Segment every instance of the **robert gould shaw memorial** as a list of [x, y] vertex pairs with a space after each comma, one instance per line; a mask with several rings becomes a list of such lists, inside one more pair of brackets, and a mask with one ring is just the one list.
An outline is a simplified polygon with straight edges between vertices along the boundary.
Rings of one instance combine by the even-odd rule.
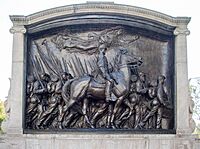
[[153, 149], [157, 148], [168, 149], [195, 149], [198, 145], [191, 134], [193, 125], [191, 118], [187, 76], [187, 55], [186, 36], [190, 34], [187, 28], [190, 18], [186, 17], [173, 17], [153, 11], [137, 7], [98, 2], [65, 6], [42, 11], [28, 16], [9, 16], [14, 25], [10, 30], [13, 35], [13, 54], [11, 87], [8, 102], [10, 110], [9, 117], [7, 121], [7, 130], [0, 143], [3, 148], [16, 149], [44, 149], [85, 148], [89, 149], [122, 148]]

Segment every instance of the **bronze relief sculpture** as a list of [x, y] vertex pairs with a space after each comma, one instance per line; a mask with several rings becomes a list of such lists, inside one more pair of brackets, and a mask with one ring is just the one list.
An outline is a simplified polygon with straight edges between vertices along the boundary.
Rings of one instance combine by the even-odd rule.
[[72, 28], [62, 31], [57, 31], [43, 35], [38, 35], [32, 36], [29, 40], [29, 47], [27, 57], [27, 73], [26, 94], [25, 129], [43, 130], [76, 129], [121, 129], [139, 130], [154, 129], [174, 129], [174, 96], [173, 92], [174, 90], [173, 67], [171, 68], [173, 61], [168, 60], [171, 54], [168, 50], [170, 44], [169, 41], [153, 39], [146, 37], [141, 32], [134, 32], [123, 26], [100, 27], [94, 26], [83, 31], [78, 28]]

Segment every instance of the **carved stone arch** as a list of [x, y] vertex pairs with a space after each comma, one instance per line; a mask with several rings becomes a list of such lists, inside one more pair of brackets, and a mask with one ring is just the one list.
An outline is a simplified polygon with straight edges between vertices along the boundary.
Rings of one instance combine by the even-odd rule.
[[14, 15], [10, 17], [14, 25], [23, 25], [27, 26], [28, 30], [30, 33], [39, 31], [53, 27], [58, 27], [66, 25], [74, 24], [91, 23], [109, 23], [109, 21], [113, 23], [119, 24], [130, 25], [135, 25], [141, 28], [147, 28], [150, 30], [160, 29], [166, 31], [172, 31], [176, 27], [182, 24], [188, 24], [191, 18], [185, 17], [172, 17], [168, 15], [158, 12], [138, 7], [123, 5], [119, 4], [109, 3], [99, 2], [101, 3], [91, 3], [71, 5], [63, 6], [50, 9], [39, 12], [26, 16], [18, 16]]

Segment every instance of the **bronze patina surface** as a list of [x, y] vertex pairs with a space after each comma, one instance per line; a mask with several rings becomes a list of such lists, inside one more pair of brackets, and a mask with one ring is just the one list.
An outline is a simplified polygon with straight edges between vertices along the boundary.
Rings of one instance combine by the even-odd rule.
[[170, 130], [174, 130], [174, 106], [175, 102], [174, 71], [174, 58], [173, 35], [167, 35], [162, 32], [155, 32], [123, 25], [105, 24], [93, 24], [91, 25], [74, 25], [62, 27], [41, 32], [28, 34], [27, 65], [27, 70], [25, 106], [25, 129], [30, 130], [51, 130], [78, 129], [117, 129], [122, 130], [126, 129], [135, 130], [161, 129]]

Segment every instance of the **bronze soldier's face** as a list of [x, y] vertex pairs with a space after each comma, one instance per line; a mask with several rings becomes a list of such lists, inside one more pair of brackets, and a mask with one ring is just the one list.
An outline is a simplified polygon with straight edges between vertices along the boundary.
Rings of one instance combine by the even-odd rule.
[[45, 80], [45, 75], [42, 74], [41, 77], [42, 80]]
[[67, 75], [62, 75], [62, 77], [65, 81], [66, 80], [68, 79]]
[[159, 81], [162, 85], [164, 83], [165, 79], [164, 77], [160, 76], [159, 79]]
[[145, 81], [146, 80], [145, 75], [141, 75], [140, 78], [141, 81]]
[[160, 80], [160, 83], [164, 84], [162, 83], [164, 83], [164, 79], [162, 77]]

